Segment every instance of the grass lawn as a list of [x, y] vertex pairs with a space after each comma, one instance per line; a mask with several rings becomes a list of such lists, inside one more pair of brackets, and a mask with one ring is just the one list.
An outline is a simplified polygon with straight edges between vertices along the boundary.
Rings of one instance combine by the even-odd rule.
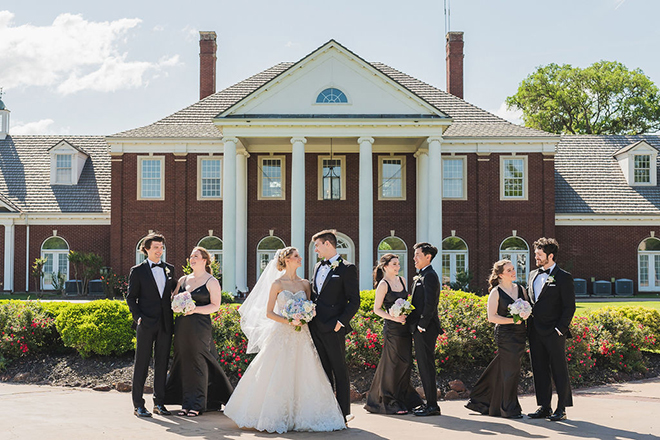
[[605, 307], [639, 306], [653, 308], [660, 311], [660, 301], [622, 301], [602, 302], [598, 302], [588, 301], [582, 302], [578, 301], [577, 304], [576, 315], [582, 315], [592, 310], [593, 310]]

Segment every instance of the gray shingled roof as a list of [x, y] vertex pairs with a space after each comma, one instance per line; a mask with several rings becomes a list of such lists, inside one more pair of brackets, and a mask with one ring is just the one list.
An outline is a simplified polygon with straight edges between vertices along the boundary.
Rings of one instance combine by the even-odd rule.
[[[295, 64], [286, 62], [275, 66], [208, 97], [151, 125], [118, 133], [109, 138], [165, 138], [169, 137], [216, 138], [222, 136], [212, 122], [215, 117], [291, 67]], [[376, 69], [453, 119], [454, 122], [444, 134], [447, 138], [458, 137], [553, 137], [557, 135], [516, 125], [471, 104], [461, 99], [381, 63], [369, 63]]]
[[[30, 212], [67, 212], [108, 213], [110, 209], [111, 172], [109, 147], [103, 136], [79, 136], [15, 135], [0, 141], [0, 194], [21, 211]], [[89, 155], [77, 185], [50, 185], [50, 157], [48, 150], [63, 139], [74, 147], [83, 150]]]
[[[660, 187], [631, 187], [627, 182], [617, 161], [613, 156], [617, 151], [639, 141], [643, 140], [660, 151], [660, 136], [632, 136], [582, 135], [574, 136], [566, 135], [561, 138], [555, 159], [555, 182], [556, 198], [555, 213], [560, 214], [576, 213], [607, 214], [627, 214], [656, 215], [660, 214]], [[656, 171], [660, 169], [660, 154], [659, 156]]]

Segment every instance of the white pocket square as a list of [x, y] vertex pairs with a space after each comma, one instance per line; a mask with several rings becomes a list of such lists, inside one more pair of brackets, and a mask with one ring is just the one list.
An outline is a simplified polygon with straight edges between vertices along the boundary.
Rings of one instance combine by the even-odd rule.
[[341, 276], [337, 275], [333, 275], [330, 277], [334, 278], [338, 278]]

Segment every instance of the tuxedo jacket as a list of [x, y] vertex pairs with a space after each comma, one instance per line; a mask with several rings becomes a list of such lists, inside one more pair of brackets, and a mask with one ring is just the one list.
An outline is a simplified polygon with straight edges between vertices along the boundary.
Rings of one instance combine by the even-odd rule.
[[172, 333], [173, 327], [173, 313], [171, 307], [171, 294], [176, 285], [174, 274], [174, 268], [172, 265], [165, 263], [166, 267], [162, 269], [165, 272], [166, 280], [162, 298], [159, 293], [157, 285], [150, 266], [150, 261], [147, 259], [142, 263], [131, 268], [129, 277], [128, 292], [126, 299], [127, 304], [131, 312], [133, 319], [133, 328], [137, 327], [138, 318], [142, 318], [141, 324], [148, 328], [152, 328], [161, 324], [167, 333]]
[[312, 299], [316, 304], [316, 317], [309, 323], [322, 332], [329, 332], [334, 331], [337, 321], [341, 322], [347, 331], [352, 331], [350, 321], [358, 310], [360, 305], [360, 299], [357, 269], [354, 264], [342, 260], [335, 270], [331, 269], [326, 278], [319, 292], [316, 285], [316, 277], [321, 263], [319, 262], [315, 265], [311, 281]]
[[538, 268], [530, 273], [528, 285], [529, 295], [533, 308], [528, 330], [534, 330], [543, 337], [557, 332], [555, 328], [568, 337], [571, 337], [569, 326], [576, 309], [573, 276], [556, 265], [541, 289], [540, 294], [533, 291], [534, 287], [534, 281], [538, 275]]
[[411, 288], [412, 304], [415, 308], [407, 317], [406, 322], [409, 326], [412, 333], [414, 333], [418, 326], [427, 330], [432, 329], [436, 330], [438, 333], [442, 333], [438, 312], [439, 295], [441, 289], [441, 285], [437, 274], [430, 264], [415, 277]]

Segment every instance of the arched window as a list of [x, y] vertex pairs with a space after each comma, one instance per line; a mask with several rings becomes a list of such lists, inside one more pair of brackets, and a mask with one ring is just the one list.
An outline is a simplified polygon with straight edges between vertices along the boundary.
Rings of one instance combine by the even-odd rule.
[[390, 236], [381, 241], [378, 246], [378, 260], [384, 255], [388, 253], [396, 254], [399, 258], [400, 268], [399, 275], [407, 279], [407, 246], [403, 240], [394, 236]]
[[517, 282], [520, 283], [526, 284], [529, 271], [529, 247], [525, 240], [519, 237], [515, 237], [511, 236], [503, 241], [500, 246], [500, 259], [507, 259], [511, 261], [516, 269], [517, 275]]
[[69, 280], [69, 263], [68, 259], [69, 247], [68, 243], [62, 238], [57, 236], [52, 236], [44, 241], [41, 247], [41, 258], [46, 258], [46, 262], [43, 267], [43, 277], [42, 286], [44, 290], [53, 290], [53, 276], [59, 276], [65, 280]]
[[[142, 263], [145, 259], [146, 261], [147, 257], [140, 249], [142, 243], [146, 237], [144, 237], [137, 243], [136, 250], [136, 257], [135, 262], [136, 265]], [[161, 261], [166, 261], [166, 247], [164, 244], [163, 249], [163, 253], [161, 257]]]
[[[337, 252], [345, 261], [354, 262], [355, 250], [355, 246], [352, 240], [346, 235], [339, 232], [335, 232], [337, 239]], [[312, 277], [315, 264], [320, 260], [314, 251], [314, 242], [312, 241], [309, 247], [309, 278]]]
[[257, 246], [257, 279], [260, 277], [270, 260], [274, 257], [277, 250], [286, 247], [284, 241], [275, 236], [269, 236], [262, 239]]
[[347, 103], [348, 100], [345, 94], [340, 90], [336, 88], [328, 88], [324, 90], [317, 96], [316, 103]]
[[207, 236], [198, 242], [197, 246], [205, 248], [213, 257], [220, 265], [220, 268], [222, 268], [222, 255], [223, 243], [221, 239], [215, 236]]
[[453, 236], [443, 240], [442, 245], [442, 283], [447, 284], [455, 282], [457, 273], [467, 271], [469, 267], [468, 262], [468, 248], [466, 243], [463, 239]]
[[654, 237], [650, 237], [642, 241], [638, 248], [638, 281], [639, 291], [660, 291], [660, 239]]

